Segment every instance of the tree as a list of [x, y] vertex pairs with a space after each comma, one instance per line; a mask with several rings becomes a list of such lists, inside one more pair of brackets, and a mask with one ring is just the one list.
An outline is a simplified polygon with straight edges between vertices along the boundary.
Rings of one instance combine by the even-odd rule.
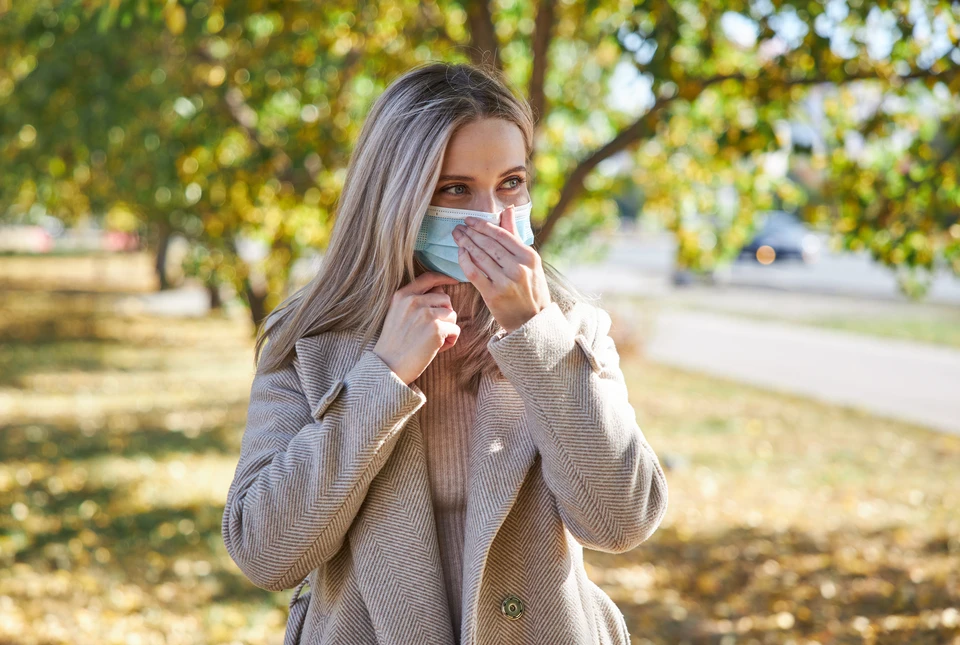
[[[922, 85], [894, 94], [881, 91], [855, 96], [840, 91], [826, 101], [830, 125], [825, 150], [811, 158], [825, 177], [821, 188], [812, 195], [806, 209], [812, 222], [828, 222], [843, 234], [846, 247], [855, 250], [867, 249], [875, 259], [895, 268], [903, 291], [911, 295], [924, 295], [932, 280], [934, 270], [942, 263], [960, 275], [960, 188], [957, 183], [960, 143], [960, 122], [957, 118], [957, 98], [938, 84], [932, 92]], [[842, 107], [859, 98], [860, 110], [854, 111]]]
[[[611, 194], [629, 181], [642, 187], [646, 213], [661, 217], [678, 235], [682, 266], [711, 267], [732, 257], [751, 230], [754, 213], [779, 202], [854, 238], [870, 241], [885, 261], [925, 266], [938, 257], [956, 258], [957, 208], [954, 183], [943, 186], [939, 177], [956, 177], [957, 155], [948, 153], [960, 87], [957, 4], [932, 0], [894, 3], [685, 0], [558, 2], [314, 2], [97, 0], [81, 4], [48, 0], [9, 7], [0, 21], [0, 44], [8, 53], [0, 77], [0, 205], [22, 210], [37, 202], [66, 217], [121, 208], [134, 213], [162, 239], [173, 230], [188, 235], [202, 251], [192, 257], [206, 284], [230, 281], [248, 302], [256, 323], [285, 295], [291, 262], [304, 254], [325, 247], [350, 148], [370, 104], [394, 76], [423, 59], [491, 60], [525, 91], [538, 116], [533, 201], [547, 215], [535, 218], [535, 246], [547, 255], [569, 252], [597, 227], [615, 226], [618, 208]], [[834, 144], [813, 155], [811, 164], [824, 174], [820, 199], [785, 173], [791, 152], [783, 125], [802, 116], [803, 100], [817, 87], [853, 88], [867, 84], [890, 96], [924, 96], [923, 87], [945, 96], [941, 115], [878, 113], [871, 127], [832, 117], [830, 142], [844, 141], [850, 127], [879, 143], [899, 131], [938, 132], [937, 147], [916, 139], [907, 195], [910, 213], [884, 242], [885, 219], [864, 205], [872, 193], [864, 177], [882, 176], [891, 214], [902, 207], [889, 155], [884, 173], [870, 159], [845, 160]], [[259, 261], [244, 261], [237, 243], [242, 237], [260, 240], [269, 251]], [[599, 171], [612, 158], [632, 160], [632, 173], [619, 176]], [[910, 252], [920, 235], [931, 253]], [[925, 195], [938, 195], [934, 210], [924, 209]], [[633, 93], [611, 94], [613, 80]]]
[[[631, 123], [608, 108], [603, 123], [614, 132], [589, 152], [566, 151], [558, 156], [568, 160], [560, 193], [544, 222], [535, 231], [542, 244], [585, 190], [585, 182], [601, 162], [627, 149], [635, 151], [636, 179], [648, 197], [646, 209], [657, 214], [678, 233], [680, 265], [709, 268], [734, 256], [751, 231], [754, 213], [776, 205], [803, 209], [809, 219], [844, 234], [848, 248], [870, 247], [876, 258], [889, 264], [930, 269], [938, 256], [947, 258], [957, 273], [958, 215], [956, 129], [945, 126], [956, 121], [960, 88], [960, 4], [947, 2], [849, 3], [839, 0], [823, 3], [759, 1], [640, 2], [609, 22], [620, 25], [604, 34], [591, 31], [588, 25], [610, 5], [539, 3], [537, 27], [558, 18], [558, 33], [597, 41], [594, 56], [601, 57], [606, 39], [615, 37], [620, 49], [617, 61], [629, 60], [636, 72], [639, 113]], [[807, 204], [808, 189], [787, 175], [790, 150], [787, 123], [796, 118], [812, 87], [838, 87], [842, 96], [871, 89], [886, 97], [915, 96], [914, 104], [938, 93], [942, 107], [937, 115], [881, 107], [857, 121], [841, 118], [843, 102], [834, 104], [830, 142], [842, 142], [851, 129], [863, 126], [877, 149], [899, 134], [913, 133], [909, 159], [850, 159], [834, 144], [814, 156], [811, 163], [827, 175], [820, 203]], [[531, 75], [530, 97], [541, 96], [540, 75]], [[550, 48], [542, 43], [533, 48], [533, 69], [544, 67], [535, 60]], [[934, 132], [940, 133], [938, 154], [927, 141]], [[557, 78], [581, 78], [560, 66]], [[872, 198], [878, 189], [889, 197], [878, 202]], [[551, 109], [561, 112], [568, 107], [555, 101]], [[869, 185], [879, 176], [885, 188]], [[842, 208], [823, 207], [838, 200]], [[592, 6], [592, 16], [580, 12]]]
[[[418, 3], [370, 4], [357, 16], [352, 3], [324, 3], [322, 12], [312, 4], [244, 2], [126, 2], [18, 4], [3, 17], [0, 42], [10, 54], [8, 67], [0, 72], [0, 149], [5, 159], [0, 201], [20, 209], [39, 202], [66, 220], [120, 206], [134, 212], [157, 234], [159, 250], [172, 232], [184, 234], [204, 251], [193, 255], [195, 269], [208, 284], [230, 281], [245, 298], [257, 323], [282, 296], [291, 263], [299, 255], [326, 242], [347, 159], [369, 101], [386, 80], [423, 57], [427, 49], [412, 46], [411, 33], [424, 31]], [[240, 237], [258, 239], [271, 249], [258, 268], [249, 265], [238, 254]]]

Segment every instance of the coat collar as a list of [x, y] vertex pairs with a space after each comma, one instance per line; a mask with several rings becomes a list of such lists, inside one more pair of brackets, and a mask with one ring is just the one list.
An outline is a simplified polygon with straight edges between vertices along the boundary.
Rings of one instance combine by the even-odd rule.
[[[390, 457], [369, 486], [358, 531], [351, 530], [350, 539], [363, 596], [369, 600], [384, 600], [384, 583], [388, 583], [392, 616], [422, 616], [429, 611], [443, 626], [451, 623], [443, 579], [419, 413], [414, 413], [402, 431]], [[523, 402], [513, 385], [506, 379], [483, 374], [478, 388], [475, 423], [471, 433], [462, 587], [461, 643], [472, 644], [476, 638], [476, 618], [482, 577], [491, 544], [517, 498], [518, 492], [538, 452], [527, 430]], [[342, 379], [363, 352], [374, 347], [380, 331], [364, 346], [358, 332], [339, 331], [301, 338], [296, 344], [300, 376], [311, 410], [331, 402], [342, 384]], [[453, 633], [425, 634], [415, 620], [399, 625], [374, 625], [393, 642], [451, 642]], [[386, 581], [412, 577], [423, 581], [418, 589], [398, 590]]]

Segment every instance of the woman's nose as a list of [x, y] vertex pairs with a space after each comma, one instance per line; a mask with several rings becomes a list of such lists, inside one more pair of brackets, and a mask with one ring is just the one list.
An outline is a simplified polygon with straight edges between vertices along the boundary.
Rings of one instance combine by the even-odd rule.
[[490, 213], [500, 213], [508, 204], [502, 204], [500, 200], [493, 196], [482, 196], [477, 198], [471, 206], [472, 210], [482, 211]]

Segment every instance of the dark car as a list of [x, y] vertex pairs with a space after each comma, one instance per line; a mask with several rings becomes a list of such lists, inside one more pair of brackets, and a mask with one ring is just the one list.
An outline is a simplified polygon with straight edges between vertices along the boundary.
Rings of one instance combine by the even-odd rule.
[[792, 260], [803, 262], [811, 262], [816, 260], [819, 254], [821, 244], [819, 238], [794, 214], [783, 211], [771, 211], [761, 215], [759, 229], [752, 240], [742, 248], [739, 254], [739, 260], [753, 260], [763, 264], [770, 264], [775, 261]]

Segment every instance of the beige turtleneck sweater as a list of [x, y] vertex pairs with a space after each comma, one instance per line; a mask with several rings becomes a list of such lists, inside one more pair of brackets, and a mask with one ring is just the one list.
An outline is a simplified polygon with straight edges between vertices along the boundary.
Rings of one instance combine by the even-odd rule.
[[[415, 382], [426, 395], [426, 402], [418, 413], [425, 445], [427, 465], [443, 571], [455, 636], [460, 642], [462, 562], [464, 545], [470, 433], [474, 423], [476, 399], [473, 393], [457, 387], [456, 378], [462, 346], [459, 342], [451, 348], [437, 355]], [[475, 288], [470, 282], [443, 286], [442, 290], [450, 296], [452, 306], [461, 321], [463, 299]]]

